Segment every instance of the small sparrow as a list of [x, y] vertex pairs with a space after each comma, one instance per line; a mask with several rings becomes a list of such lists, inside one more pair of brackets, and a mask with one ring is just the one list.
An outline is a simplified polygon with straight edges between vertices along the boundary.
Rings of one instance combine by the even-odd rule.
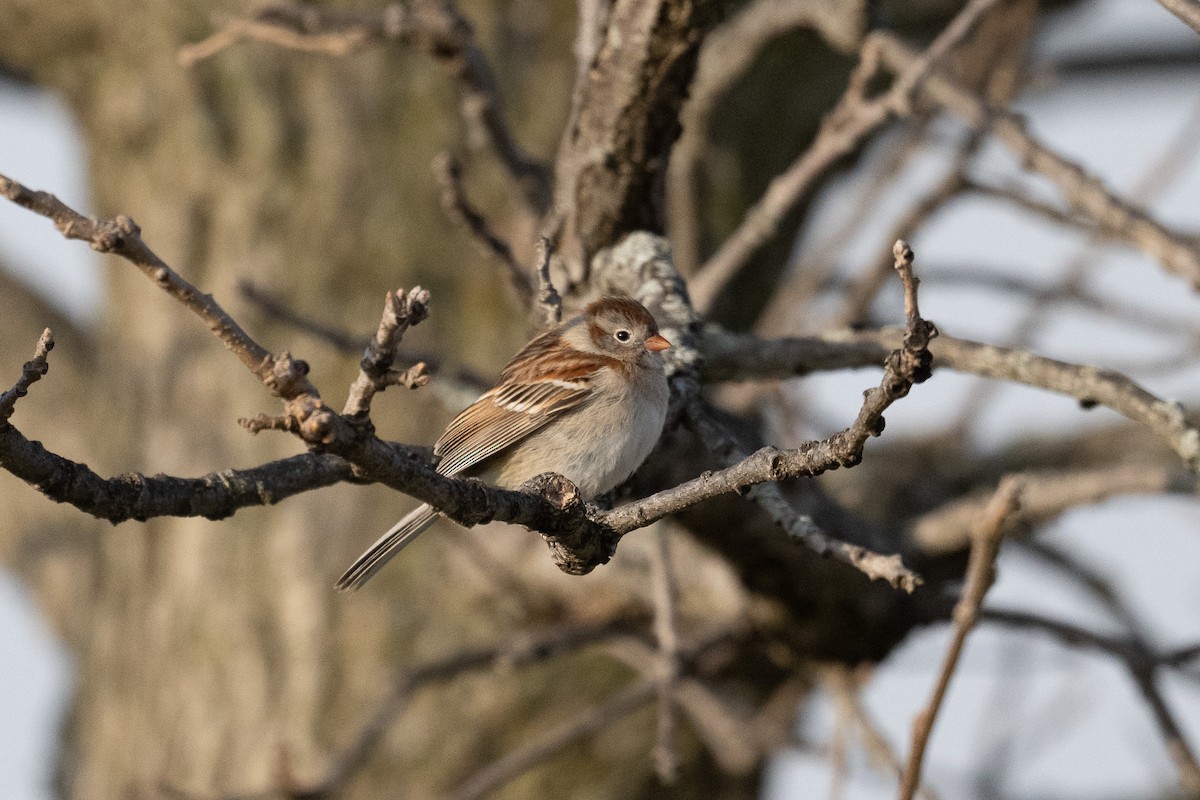
[[[436, 468], [440, 474], [476, 476], [497, 487], [515, 489], [540, 473], [558, 472], [576, 485], [585, 500], [613, 489], [635, 471], [656, 444], [664, 425], [669, 392], [660, 351], [672, 346], [659, 332], [654, 318], [640, 303], [625, 297], [605, 297], [589, 304], [584, 312], [532, 340], [502, 370], [499, 382], [453, 420], [435, 444], [434, 453], [442, 458]], [[440, 511], [425, 503], [398, 522], [349, 567], [336, 584], [340, 590], [357, 589], [438, 518]]]

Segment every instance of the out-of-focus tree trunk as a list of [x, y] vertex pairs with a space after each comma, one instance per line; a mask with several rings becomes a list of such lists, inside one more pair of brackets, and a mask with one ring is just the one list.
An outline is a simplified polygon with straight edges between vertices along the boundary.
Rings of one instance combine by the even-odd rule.
[[[435, 154], [459, 140], [454, 85], [435, 63], [393, 47], [335, 61], [247, 43], [190, 69], [177, 64], [176, 49], [209, 33], [219, 14], [245, 13], [241, 4], [82, 2], [69, 4], [6, 2], [1, 59], [69, 100], [88, 143], [93, 204], [99, 214], [129, 213], [143, 228], [147, 241], [188, 279], [228, 304], [270, 346], [307, 358], [329, 401], [339, 405], [357, 364], [312, 340], [274, 328], [238, 301], [235, 282], [244, 278], [278, 291], [295, 310], [366, 334], [374, 328], [386, 289], [420, 283], [432, 289], [437, 313], [411, 340], [489, 371], [526, 335], [523, 317], [502, 301], [502, 278], [441, 214], [429, 164]], [[331, 580], [376, 531], [406, 509], [402, 498], [380, 490], [340, 487], [216, 523], [196, 519], [125, 523], [113, 531], [77, 515], [19, 527], [19, 536], [55, 542], [54, 558], [14, 558], [75, 654], [79, 681], [63, 743], [61, 782], [63, 797], [153, 796], [159, 783], [198, 793], [248, 791], [276, 785], [282, 757], [300, 782], [312, 781], [383, 697], [396, 662], [427, 657], [504, 634], [504, 616], [482, 619], [468, 601], [445, 596], [431, 550], [417, 548], [386, 579], [405, 591], [338, 596]], [[126, 469], [196, 475], [296, 452], [289, 438], [248, 435], [234, 420], [272, 408], [274, 400], [193, 320], [127, 264], [106, 259], [110, 300], [92, 359], [72, 384], [65, 368], [73, 343], [62, 336], [45, 394], [70, 400], [75, 410], [34, 432], [110, 475]], [[548, 702], [533, 692], [470, 703], [470, 685], [448, 689], [453, 701], [422, 694], [374, 769], [354, 784], [355, 796], [374, 797], [397, 770], [415, 798], [454, 782], [505, 741], [504, 727]], [[509, 98], [524, 124], [519, 132], [534, 151], [551, 152], [567, 108], [536, 100], [549, 84], [571, 85], [571, 9], [528, 8], [523, 28], [490, 33], [495, 9], [484, 3], [467, 11], [512, 75], [539, 75], [536, 84], [514, 83]], [[396, 391], [377, 404], [377, 423], [384, 434], [420, 442], [445, 417], [426, 396], [414, 401]], [[33, 490], [9, 485], [12, 505], [35, 506]], [[617, 792], [596, 774], [597, 797]], [[57, 510], [37, 503], [38, 516]]]
[[[236, 300], [239, 278], [269, 287], [298, 312], [366, 334], [375, 327], [385, 290], [419, 283], [433, 290], [435, 314], [404, 343], [492, 373], [525, 337], [524, 315], [497, 298], [508, 291], [500, 274], [440, 212], [429, 160], [462, 139], [452, 80], [422, 55], [387, 46], [336, 61], [245, 42], [189, 69], [177, 64], [177, 48], [211, 33], [216, 15], [246, 13], [242, 6], [186, 2], [62, 4], [0, 0], [17, 34], [0, 39], [0, 62], [67, 98], [88, 141], [94, 209], [103, 216], [127, 212], [139, 223], [149, 244], [190, 281], [223, 300], [266, 346], [306, 358], [327, 401], [339, 406], [357, 364], [316, 341], [278, 327]], [[151, 796], [160, 784], [205, 796], [312, 782], [386, 695], [394, 666], [501, 639], [515, 627], [554, 618], [508, 594], [481, 603], [487, 588], [453, 581], [468, 573], [436, 547], [413, 547], [367, 593], [335, 595], [331, 580], [376, 532], [407, 508], [400, 497], [380, 489], [339, 486], [222, 521], [158, 520], [107, 530], [71, 511], [11, 528], [23, 541], [2, 543], [77, 656], [79, 684], [64, 737], [60, 785], [65, 798]], [[193, 320], [126, 263], [108, 260], [109, 304], [102, 328], [70, 384], [57, 351], [41, 394], [69, 398], [70, 422], [29, 429], [105, 474], [129, 470], [195, 475], [296, 452], [290, 437], [246, 434], [234, 420], [274, 408], [273, 399]], [[531, 719], [562, 719], [629, 677], [610, 661], [573, 656], [502, 685], [473, 677], [420, 693], [350, 791], [354, 797], [379, 797], [401, 782], [410, 797], [432, 797], [527, 736]], [[687, 518], [751, 589], [771, 597], [790, 616], [797, 640], [825, 656], [877, 658], [908, 628], [890, 624], [906, 607], [890, 590], [835, 567], [781, 539], [773, 522], [726, 502]], [[520, 138], [529, 151], [548, 159], [557, 151], [574, 80], [573, 9], [525, 0], [512, 7], [484, 0], [464, 7], [493, 59]], [[718, 204], [734, 219], [780, 166], [802, 149], [825, 109], [805, 92], [784, 93], [752, 74], [716, 130], [717, 145], [749, 163], [743, 198]], [[650, 775], [651, 715], [643, 711], [510, 786], [506, 796], [597, 797], [667, 796]], [[585, 176], [578, 219], [567, 221], [568, 250], [588, 254], [635, 227], [661, 227], [661, 175], [677, 119], [661, 113], [633, 137], [659, 173]], [[601, 611], [625, 600], [597, 575], [579, 579], [556, 574], [534, 536], [494, 533], [527, 561], [520, 569]], [[393, 390], [375, 404], [373, 419], [385, 437], [427, 443], [450, 411]], [[685, 735], [681, 753], [689, 763], [675, 796], [753, 797], [757, 774], [724, 774]], [[518, 247], [532, 244], [534, 227], [504, 188], [495, 162], [474, 158], [472, 191]], [[848, 64], [800, 33], [777, 45], [808, 52], [793, 85], [840, 87]], [[760, 702], [782, 682], [779, 665], [740, 664], [728, 669], [743, 698]], [[682, 95], [692, 58], [656, 79], [664, 95]], [[775, 276], [756, 268], [743, 311], [760, 306]], [[786, 135], [765, 139], [752, 133], [768, 120], [730, 122], [749, 108], [765, 113]], [[51, 513], [32, 491], [16, 488], [0, 502]], [[626, 205], [587, 216], [622, 179]], [[636, 542], [621, 546], [630, 585], [639, 580]], [[804, 506], [833, 531], [839, 521], [821, 518], [821, 495], [811, 493]], [[745, 541], [723, 535], [734, 523], [745, 526]], [[675, 463], [681, 481], [702, 466]], [[760, 259], [782, 265], [780, 244]], [[579, 159], [586, 161], [596, 144], [583, 139]]]

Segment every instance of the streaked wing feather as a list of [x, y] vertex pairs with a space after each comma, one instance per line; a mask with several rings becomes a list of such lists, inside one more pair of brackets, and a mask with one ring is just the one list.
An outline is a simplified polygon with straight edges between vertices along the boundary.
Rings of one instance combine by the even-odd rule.
[[443, 457], [437, 468], [441, 474], [455, 475], [499, 453], [545, 425], [559, 415], [577, 406], [585, 400], [590, 391], [587, 381], [576, 379], [502, 385], [488, 392], [454, 419], [435, 445], [435, 453]]

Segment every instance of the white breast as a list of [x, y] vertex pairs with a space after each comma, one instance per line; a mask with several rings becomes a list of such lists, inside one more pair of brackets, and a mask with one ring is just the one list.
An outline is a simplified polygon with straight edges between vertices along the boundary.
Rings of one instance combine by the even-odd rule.
[[610, 490], [630, 476], [641, 464], [657, 442], [665, 420], [669, 392], [665, 377], [660, 370], [636, 368], [635, 373], [636, 386], [613, 374], [598, 378], [594, 398], [519, 443], [504, 462], [495, 481], [498, 486], [516, 488], [530, 478], [545, 472], [557, 472], [575, 483], [584, 498], [589, 499]]

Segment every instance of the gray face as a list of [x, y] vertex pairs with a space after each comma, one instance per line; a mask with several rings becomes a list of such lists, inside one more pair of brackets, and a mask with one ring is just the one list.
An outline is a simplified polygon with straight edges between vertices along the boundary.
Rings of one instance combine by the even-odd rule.
[[644, 353], [647, 339], [659, 333], [653, 317], [639, 304], [626, 298], [606, 298], [589, 306], [592, 317], [589, 324], [589, 333], [594, 344], [603, 352], [625, 360], [636, 360]]

